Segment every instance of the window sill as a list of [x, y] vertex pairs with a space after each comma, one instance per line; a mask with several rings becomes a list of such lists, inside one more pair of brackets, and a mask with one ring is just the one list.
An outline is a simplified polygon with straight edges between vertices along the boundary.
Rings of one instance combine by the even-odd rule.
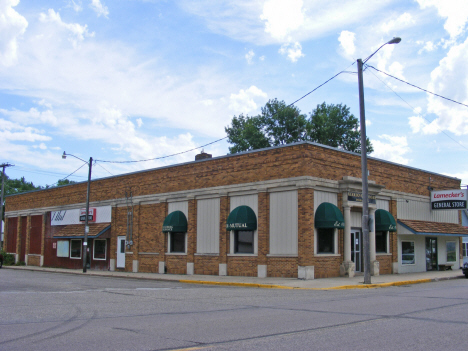
[[320, 257], [337, 257], [341, 256], [340, 254], [336, 254], [324, 253], [315, 253], [314, 257], [315, 256]]
[[93, 256], [93, 261], [106, 261], [106, 259], [104, 258], [94, 258]]
[[393, 254], [389, 253], [386, 253], [382, 252], [382, 253], [377, 252], [376, 255], [377, 256], [390, 256]]
[[165, 253], [166, 256], [185, 256], [188, 254], [186, 253]]
[[268, 254], [265, 256], [269, 257], [278, 258], [296, 258], [299, 256], [296, 254]]
[[193, 255], [198, 256], [211, 256], [215, 257], [219, 256], [219, 253], [196, 253]]
[[240, 254], [235, 253], [231, 253], [226, 255], [229, 257], [256, 257], [259, 255], [257, 254], [248, 254], [238, 253]]
[[144, 252], [140, 252], [137, 254], [142, 255], [159, 255], [159, 253]]

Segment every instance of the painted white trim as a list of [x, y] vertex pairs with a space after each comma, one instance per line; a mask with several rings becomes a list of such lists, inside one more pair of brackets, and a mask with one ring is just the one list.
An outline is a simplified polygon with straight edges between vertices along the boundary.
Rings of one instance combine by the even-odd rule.
[[[107, 239], [93, 239], [93, 260], [105, 261], [107, 258]], [[105, 243], [104, 258], [95, 258], [95, 247], [96, 241], [104, 241]]]

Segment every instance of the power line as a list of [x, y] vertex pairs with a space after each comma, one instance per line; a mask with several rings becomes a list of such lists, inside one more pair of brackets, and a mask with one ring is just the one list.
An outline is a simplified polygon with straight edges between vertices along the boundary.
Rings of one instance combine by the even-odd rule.
[[[148, 159], [129, 161], [117, 161], [99, 160], [95, 160], [96, 162], [115, 163], [134, 163], [150, 161], [162, 159], [183, 154], [189, 152], [205, 147], [223, 140], [228, 138], [228, 136], [222, 138], [201, 146], [188, 150], [170, 155], [164, 156]], [[338, 76], [343, 73], [352, 73], [354, 72], [345, 71], [349, 68], [356, 63], [354, 62], [348, 66], [345, 70], [339, 72], [318, 86], [290, 104], [285, 107], [284, 109], [292, 106], [314, 92]], [[277, 111], [277, 112], [269, 116], [270, 118], [276, 115], [282, 111]]]
[[468, 105], [462, 103], [449, 98], [443, 96], [432, 92], [415, 85], [405, 81], [401, 79], [391, 75], [387, 73], [377, 69], [375, 67], [368, 65], [366, 66], [397, 80], [411, 86], [416, 88], [425, 92], [441, 98], [452, 102], [463, 106], [468, 107]]
[[[404, 102], [413, 110], [414, 110], [414, 107], [410, 105], [407, 101], [396, 92], [387, 84], [382, 80], [375, 74], [371, 71], [370, 72], [378, 79], [389, 89], [398, 97]], [[455, 139], [453, 138], [447, 133], [443, 130], [441, 130], [441, 132], [453, 141], [455, 142], [464, 148], [468, 150], [468, 148]], [[428, 120], [424, 115], [421, 115], [421, 117], [425, 119], [428, 123], [432, 123], [433, 121]]]

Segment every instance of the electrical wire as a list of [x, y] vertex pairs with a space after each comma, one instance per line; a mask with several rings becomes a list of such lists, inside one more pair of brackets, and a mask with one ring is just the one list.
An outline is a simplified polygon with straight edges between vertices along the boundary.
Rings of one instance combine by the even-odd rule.
[[[129, 161], [119, 161], [99, 160], [95, 160], [96, 162], [113, 163], [133, 163], [144, 162], [162, 159], [183, 154], [189, 152], [208, 146], [228, 138], [228, 136], [222, 138], [201, 146], [188, 150], [170, 155], [164, 156], [148, 159]], [[347, 71], [347, 69], [355, 64], [353, 61], [345, 70], [339, 72], [318, 86], [290, 104], [285, 107], [284, 109], [292, 106], [314, 92], [338, 76], [343, 73], [355, 73]], [[282, 111], [277, 111], [277, 112], [269, 116], [270, 118]]]
[[401, 82], [416, 88], [425, 92], [441, 98], [452, 102], [463, 106], [468, 107], [468, 105], [443, 96], [427, 90], [415, 85], [405, 81], [401, 79], [382, 71], [372, 66], [368, 65], [366, 66], [397, 80]]
[[[377, 76], [374, 72], [370, 71], [368, 72], [370, 72], [378, 79], [389, 89], [398, 97], [405, 103], [413, 110], [414, 110], [414, 107], [410, 105], [407, 101], [396, 92], [387, 84]], [[453, 141], [455, 142], [464, 148], [468, 150], [468, 148], [458, 141], [452, 137], [447, 133], [443, 130], [441, 130], [441, 132]], [[424, 115], [421, 115], [421, 117], [425, 119], [428, 123], [432, 123], [433, 121], [428, 120]]]

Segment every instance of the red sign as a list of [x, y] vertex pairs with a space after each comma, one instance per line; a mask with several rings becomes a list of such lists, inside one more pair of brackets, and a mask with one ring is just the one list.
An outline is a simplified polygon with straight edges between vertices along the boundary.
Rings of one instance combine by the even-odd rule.
[[[96, 220], [96, 208], [89, 208], [88, 217], [88, 222], [95, 222]], [[85, 222], [86, 220], [86, 209], [80, 209], [80, 218], [79, 216], [80, 222]]]

